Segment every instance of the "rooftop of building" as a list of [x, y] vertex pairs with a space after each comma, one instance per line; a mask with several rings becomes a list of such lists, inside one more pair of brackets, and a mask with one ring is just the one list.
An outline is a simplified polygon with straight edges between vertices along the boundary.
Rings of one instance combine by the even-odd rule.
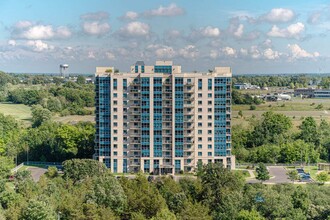
[[109, 76], [113, 74], [125, 74], [129, 73], [134, 74], [153, 74], [157, 73], [168, 74], [193, 74], [214, 75], [226, 77], [230, 77], [232, 76], [232, 72], [230, 67], [214, 67], [214, 69], [210, 71], [210, 70], [203, 72], [196, 72], [198, 71], [190, 72], [182, 72], [181, 69], [181, 65], [173, 65], [173, 61], [156, 61], [155, 65], [150, 66], [146, 66], [144, 62], [145, 61], [138, 61], [133, 65], [131, 67], [130, 72], [115, 72], [115, 68], [113, 67], [96, 67], [96, 71], [95, 75], [98, 76], [105, 76], [103, 77]]

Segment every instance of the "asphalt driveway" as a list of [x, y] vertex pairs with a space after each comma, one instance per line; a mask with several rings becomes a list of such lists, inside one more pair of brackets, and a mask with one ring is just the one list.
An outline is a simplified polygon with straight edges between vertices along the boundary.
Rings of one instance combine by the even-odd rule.
[[30, 167], [26, 170], [32, 171], [31, 172], [32, 177], [35, 182], [38, 182], [40, 178], [43, 174], [47, 172], [47, 169], [43, 168], [35, 167]]
[[[286, 174], [287, 170], [282, 166], [269, 166], [266, 168], [268, 168], [270, 175], [272, 178], [266, 181], [264, 181], [264, 183], [269, 184], [276, 184], [285, 183], [289, 183], [291, 182]], [[246, 181], [249, 183], [257, 183], [261, 181], [254, 179], [253, 179]]]

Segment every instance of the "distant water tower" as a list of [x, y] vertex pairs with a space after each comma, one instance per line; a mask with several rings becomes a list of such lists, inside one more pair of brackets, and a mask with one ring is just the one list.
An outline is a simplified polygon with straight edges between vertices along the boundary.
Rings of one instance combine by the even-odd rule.
[[69, 65], [67, 64], [61, 64], [60, 67], [60, 71], [61, 77], [65, 78], [66, 76], [67, 78], [67, 70], [69, 67]]

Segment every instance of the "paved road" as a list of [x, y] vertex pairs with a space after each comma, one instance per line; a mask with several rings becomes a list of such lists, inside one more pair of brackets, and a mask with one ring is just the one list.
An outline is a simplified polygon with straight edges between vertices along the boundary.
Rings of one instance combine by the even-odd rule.
[[42, 174], [43, 175], [47, 170], [47, 169], [36, 167], [29, 167], [28, 170], [32, 172], [31, 173], [32, 177], [35, 182], [38, 182]]
[[[272, 176], [272, 178], [264, 182], [264, 183], [273, 184], [285, 183], [289, 183], [291, 182], [288, 178], [286, 174], [287, 171], [286, 170], [283, 166], [270, 166], [266, 167], [269, 169], [270, 176]], [[246, 181], [249, 183], [257, 183], [261, 181], [259, 181], [254, 179]]]

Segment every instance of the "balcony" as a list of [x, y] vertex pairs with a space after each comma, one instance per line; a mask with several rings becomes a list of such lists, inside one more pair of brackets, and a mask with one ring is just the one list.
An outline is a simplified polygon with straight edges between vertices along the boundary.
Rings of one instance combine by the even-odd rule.
[[190, 111], [184, 111], [184, 115], [194, 115], [194, 111], [192, 110]]
[[193, 101], [194, 100], [194, 96], [192, 95], [188, 95], [190, 96], [184, 96], [184, 100], [187, 101]]

